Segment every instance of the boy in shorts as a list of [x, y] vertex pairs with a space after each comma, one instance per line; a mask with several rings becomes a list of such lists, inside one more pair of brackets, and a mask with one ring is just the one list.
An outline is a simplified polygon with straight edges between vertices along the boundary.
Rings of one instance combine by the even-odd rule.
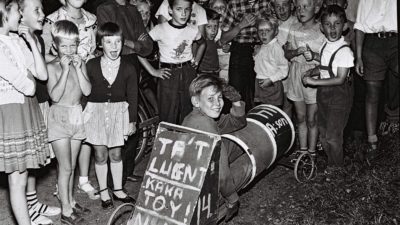
[[91, 85], [87, 76], [85, 64], [77, 53], [77, 48], [79, 41], [79, 31], [75, 24], [66, 20], [61, 20], [54, 23], [52, 30], [52, 34], [58, 55], [54, 60], [48, 63], [47, 68], [50, 75], [47, 84], [49, 94], [52, 101], [48, 117], [48, 130], [49, 142], [51, 143], [59, 165], [58, 170], [58, 186], [62, 209], [61, 222], [64, 224], [85, 224], [82, 215], [91, 212], [77, 204], [73, 196], [73, 191], [74, 171], [82, 140], [86, 138], [83, 121], [82, 110], [80, 103], [82, 95], [88, 96], [91, 91]]

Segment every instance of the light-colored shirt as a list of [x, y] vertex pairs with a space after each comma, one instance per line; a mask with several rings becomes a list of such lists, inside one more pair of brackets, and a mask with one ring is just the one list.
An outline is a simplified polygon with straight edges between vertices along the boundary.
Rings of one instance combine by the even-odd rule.
[[277, 37], [278, 42], [281, 46], [285, 45], [288, 39], [290, 28], [293, 24], [298, 23], [298, 20], [296, 16], [291, 16], [285, 21], [280, 21], [280, 24], [278, 28], [279, 31]]
[[156, 25], [149, 33], [149, 34], [154, 41], [158, 42], [160, 55], [160, 62], [167, 63], [172, 63], [174, 64], [189, 61], [193, 58], [192, 49], [192, 45], [193, 41], [201, 39], [201, 34], [197, 26], [194, 26], [189, 24], [182, 28], [177, 28], [172, 26], [169, 22], [166, 22], [161, 24]]
[[[203, 25], [208, 23], [207, 17], [206, 14], [205, 9], [195, 2], [193, 2], [191, 15], [188, 23], [197, 26]], [[172, 18], [169, 13], [168, 10], [169, 5], [168, 0], [164, 0], [158, 9], [155, 15], [156, 19], [157, 18], [161, 15], [162, 16], [168, 21], [172, 19]]]
[[258, 53], [254, 57], [255, 65], [254, 70], [256, 73], [256, 79], [265, 79], [269, 78], [273, 82], [281, 80], [287, 77], [289, 68], [287, 59], [284, 56], [284, 52], [281, 45], [278, 42], [276, 37], [267, 44], [263, 44], [260, 49]]
[[5, 35], [0, 35], [0, 101], [0, 105], [14, 103], [24, 103], [24, 95], [31, 96], [35, 94], [35, 82], [32, 75], [29, 75], [28, 69], [32, 74], [36, 74], [34, 64], [33, 56], [24, 41], [17, 34], [10, 33], [9, 36]]
[[353, 28], [359, 30], [365, 33], [392, 32], [398, 32], [397, 21], [397, 0], [362, 0], [359, 2], [356, 21]]
[[[337, 74], [337, 71], [338, 67], [349, 68], [353, 67], [354, 65], [354, 57], [353, 53], [351, 49], [347, 47], [344, 47], [337, 52], [334, 59], [332, 63], [332, 71], [336, 78]], [[345, 40], [343, 36], [342, 38], [334, 42], [332, 42], [328, 40], [326, 40], [326, 45], [321, 56], [321, 65], [326, 66], [328, 66], [332, 55], [337, 49], [344, 45], [350, 45]], [[329, 79], [330, 77], [329, 72], [326, 70], [321, 70], [320, 73], [320, 78], [323, 79]]]
[[[95, 15], [88, 12], [81, 8], [84, 22], [79, 24], [74, 23], [78, 26], [79, 34], [79, 39], [78, 54], [82, 59], [86, 61], [89, 59], [94, 57], [94, 53], [96, 49], [96, 41], [97, 23], [97, 19]], [[60, 7], [60, 8], [51, 14], [46, 17], [42, 36], [44, 40], [46, 53], [50, 53], [56, 56], [56, 51], [53, 45], [53, 39], [51, 33], [52, 25], [56, 22], [60, 20], [67, 20], [72, 21], [72, 18], [68, 14], [64, 7]]]

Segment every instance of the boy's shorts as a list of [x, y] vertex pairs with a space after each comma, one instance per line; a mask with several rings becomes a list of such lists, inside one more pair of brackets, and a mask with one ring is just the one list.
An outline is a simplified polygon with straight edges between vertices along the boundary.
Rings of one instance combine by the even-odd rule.
[[289, 76], [287, 82], [288, 86], [287, 91], [287, 97], [291, 100], [295, 102], [298, 101], [303, 101], [307, 104], [316, 104], [317, 88], [307, 87], [304, 86], [301, 79], [304, 72], [315, 67], [315, 65], [310, 65], [296, 62], [292, 62], [290, 66], [290, 71]]
[[260, 87], [259, 82], [263, 79], [256, 79], [255, 84], [255, 95], [254, 102], [259, 102], [265, 104], [271, 104], [277, 106], [279, 106], [283, 105], [283, 101], [284, 95], [282, 81], [278, 81], [274, 83], [270, 86], [264, 88]]
[[363, 79], [369, 81], [380, 81], [384, 80], [388, 71], [392, 73], [398, 73], [398, 37], [379, 38], [371, 34], [366, 34], [363, 47], [362, 56], [364, 68], [364, 74]]
[[48, 138], [49, 142], [51, 142], [62, 139], [69, 139], [82, 140], [86, 138], [83, 120], [83, 114], [81, 105], [67, 106], [57, 104], [53, 104], [50, 108], [48, 118]]

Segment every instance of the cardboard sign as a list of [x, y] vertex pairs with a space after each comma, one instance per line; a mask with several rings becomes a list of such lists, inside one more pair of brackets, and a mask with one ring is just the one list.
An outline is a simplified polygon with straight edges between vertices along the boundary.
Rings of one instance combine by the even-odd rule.
[[218, 209], [219, 203], [219, 170], [220, 146], [220, 141], [215, 148], [212, 156], [206, 176], [197, 204], [194, 214], [192, 218], [191, 225], [213, 225], [217, 224], [218, 220], [219, 213]]
[[[143, 180], [135, 208], [132, 218], [128, 221], [128, 225], [186, 225], [190, 223], [194, 211], [208, 170], [213, 151], [220, 139], [219, 135], [212, 134], [167, 123], [160, 123], [154, 143], [152, 151]], [[218, 180], [216, 186], [218, 191]]]

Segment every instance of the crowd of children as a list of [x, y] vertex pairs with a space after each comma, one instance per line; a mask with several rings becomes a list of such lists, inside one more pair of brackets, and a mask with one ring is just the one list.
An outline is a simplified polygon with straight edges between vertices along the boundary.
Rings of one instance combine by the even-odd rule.
[[[356, 71], [366, 82], [366, 124], [369, 147], [366, 153], [368, 159], [377, 153], [378, 141], [376, 134], [379, 95], [385, 76], [398, 83], [398, 64], [396, 0], [387, 0], [383, 7], [360, 1], [356, 23], [348, 20], [345, 12], [347, 0], [215, 0], [195, 2], [191, 0], [164, 0], [154, 15], [158, 23], [153, 23], [151, 11], [152, 3], [147, 0], [108, 0], [97, 8], [97, 16], [82, 9], [85, 1], [60, 0], [62, 7], [45, 17], [41, 0], [0, 0], [0, 115], [0, 171], [8, 174], [11, 204], [17, 223], [22, 225], [51, 224], [50, 217], [61, 213], [61, 222], [68, 225], [85, 224], [84, 216], [91, 212], [77, 203], [74, 197], [74, 172], [78, 161], [80, 173], [78, 187], [92, 199], [101, 199], [101, 206], [105, 209], [113, 208], [113, 201], [136, 202], [123, 188], [126, 179], [134, 181], [141, 179], [132, 176], [133, 162], [138, 136], [137, 112], [138, 106], [138, 82], [146, 76], [152, 76], [151, 88], [158, 93], [149, 98], [157, 107], [160, 120], [219, 134], [239, 129], [245, 126], [245, 112], [258, 104], [271, 104], [281, 108], [297, 122], [299, 149], [315, 155], [318, 139], [328, 158], [326, 173], [331, 173], [343, 166], [343, 136], [353, 103], [353, 94], [362, 80], [352, 79]], [[37, 200], [35, 169], [46, 166], [54, 156], [58, 159], [57, 194], [62, 208], [47, 206]], [[220, 190], [228, 208], [226, 220], [231, 219], [239, 210], [239, 199], [230, 172], [228, 160], [231, 149], [223, 144], [220, 161]], [[89, 183], [90, 150], [94, 148], [95, 168], [99, 192]], [[230, 108], [227, 115], [224, 109], [224, 99]], [[398, 108], [398, 103], [392, 103], [387, 107]]]

